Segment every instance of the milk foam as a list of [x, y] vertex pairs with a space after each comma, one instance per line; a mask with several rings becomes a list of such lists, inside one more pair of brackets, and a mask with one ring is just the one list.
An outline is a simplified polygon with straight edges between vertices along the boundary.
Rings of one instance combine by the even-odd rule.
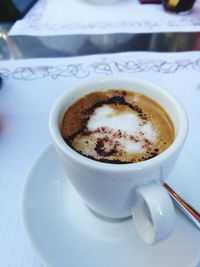
[[118, 113], [116, 111], [111, 105], [105, 104], [102, 107], [96, 108], [94, 112], [88, 121], [87, 126], [88, 130], [95, 136], [95, 139], [103, 138], [108, 140], [104, 140], [104, 147], [109, 149], [111, 146], [115, 146], [115, 149], [118, 151], [122, 150], [131, 153], [144, 153], [149, 145], [156, 142], [157, 135], [156, 131], [151, 122], [147, 121], [144, 122], [135, 112], [131, 110], [129, 111]]

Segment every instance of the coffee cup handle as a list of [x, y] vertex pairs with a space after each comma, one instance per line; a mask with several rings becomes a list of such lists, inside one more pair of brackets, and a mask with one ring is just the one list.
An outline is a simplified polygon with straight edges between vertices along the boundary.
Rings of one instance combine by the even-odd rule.
[[170, 197], [166, 191], [161, 185], [155, 184], [151, 184], [149, 185], [143, 186], [136, 189], [136, 200], [131, 210], [132, 211], [133, 221], [136, 229], [141, 238], [148, 244], [154, 244], [167, 238], [170, 234], [174, 228], [175, 216], [174, 206]]

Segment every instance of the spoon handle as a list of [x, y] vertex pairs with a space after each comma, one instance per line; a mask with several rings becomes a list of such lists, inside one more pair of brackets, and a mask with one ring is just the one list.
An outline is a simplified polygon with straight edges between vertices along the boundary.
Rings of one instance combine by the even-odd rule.
[[178, 195], [168, 184], [165, 183], [163, 184], [166, 189], [170, 195], [176, 202], [180, 208], [187, 216], [198, 228], [200, 231], [200, 213], [196, 210], [189, 204]]

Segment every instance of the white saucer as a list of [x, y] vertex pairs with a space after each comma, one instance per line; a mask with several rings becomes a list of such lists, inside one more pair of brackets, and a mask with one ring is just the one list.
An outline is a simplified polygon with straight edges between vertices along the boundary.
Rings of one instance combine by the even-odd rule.
[[[79, 196], [70, 185], [63, 171], [52, 146], [49, 146], [41, 155], [37, 160], [31, 169], [27, 178], [23, 193], [22, 204], [23, 223], [30, 242], [33, 248], [35, 253], [44, 266], [59, 267], [150, 267], [195, 267], [200, 260], [200, 234], [198, 229], [188, 220], [181, 213], [177, 212], [177, 221], [175, 230], [172, 236], [167, 240], [155, 246], [150, 246], [143, 243], [138, 236], [134, 229], [131, 219], [117, 222], [108, 221], [104, 221], [94, 215], [82, 202]], [[171, 176], [176, 183], [170, 182], [170, 185], [180, 188], [185, 180], [187, 175], [190, 174], [190, 178], [200, 173], [200, 169], [196, 163], [192, 160], [188, 153], [183, 152], [172, 175]], [[200, 208], [199, 192], [197, 183], [191, 194], [192, 198], [197, 200], [194, 204]], [[189, 192], [191, 188], [187, 188], [182, 191]]]

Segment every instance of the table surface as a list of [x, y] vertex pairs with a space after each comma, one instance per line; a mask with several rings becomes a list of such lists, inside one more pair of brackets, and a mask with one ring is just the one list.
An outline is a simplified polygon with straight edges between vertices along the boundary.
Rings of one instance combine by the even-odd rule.
[[[72, 57], [84, 55], [100, 54], [121, 52], [140, 51], [174, 52], [183, 51], [200, 51], [200, 33], [165, 33], [143, 34], [112, 34], [90, 35], [70, 35], [38, 37], [32, 36], [8, 36], [8, 33], [13, 23], [0, 23], [0, 60], [22, 59], [33, 58]], [[81, 45], [72, 45], [75, 43]]]
[[51, 36], [42, 36], [38, 37], [34, 36], [8, 36], [8, 32], [12, 25], [11, 23], [0, 23], [0, 60], [9, 59], [18, 59], [48, 57], [72, 57], [76, 56], [98, 54], [123, 52], [138, 51], [176, 52], [179, 51], [200, 51], [200, 33], [195, 32], [189, 33], [164, 33], [142, 34], [109, 34], [87, 35], [73, 35]]

